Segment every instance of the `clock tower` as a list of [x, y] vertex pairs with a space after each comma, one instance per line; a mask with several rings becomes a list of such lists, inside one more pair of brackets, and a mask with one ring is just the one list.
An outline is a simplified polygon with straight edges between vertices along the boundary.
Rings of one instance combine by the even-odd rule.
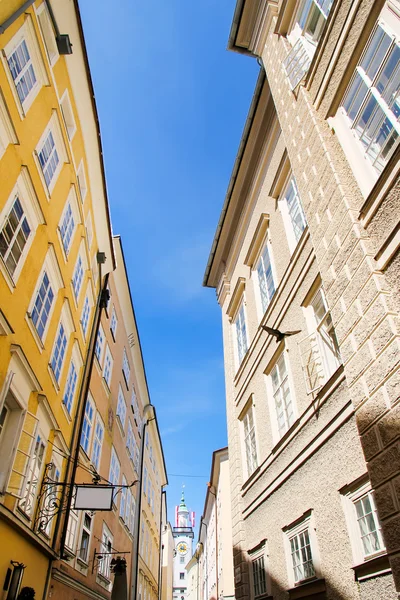
[[190, 513], [185, 504], [184, 492], [182, 492], [180, 504], [176, 508], [176, 513], [175, 526], [172, 531], [173, 535], [175, 548], [174, 557], [173, 584], [173, 600], [186, 600], [188, 589], [186, 566], [192, 557], [193, 550], [192, 546], [194, 535], [193, 529], [194, 523], [194, 513]]

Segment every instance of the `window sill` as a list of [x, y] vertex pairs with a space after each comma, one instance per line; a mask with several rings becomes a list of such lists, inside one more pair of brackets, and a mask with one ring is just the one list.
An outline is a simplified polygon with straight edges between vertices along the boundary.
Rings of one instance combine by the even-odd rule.
[[300, 422], [300, 418], [297, 418], [293, 423], [274, 445], [271, 451], [272, 454], [275, 454], [286, 441], [290, 438], [292, 434], [297, 428]]
[[[40, 337], [32, 321], [31, 315], [28, 311], [25, 315], [25, 319], [31, 332], [35, 342], [38, 348], [40, 353], [42, 353], [44, 348], [44, 343], [42, 339]], [[43, 333], [43, 334], [44, 339], [47, 334], [47, 327], [46, 327]], [[49, 317], [48, 322], [49, 323], [50, 322], [50, 318]]]
[[363, 563], [353, 567], [355, 581], [364, 581], [370, 578], [391, 573], [390, 563], [388, 557], [386, 553], [384, 553], [367, 560]]
[[326, 597], [326, 592], [325, 579], [314, 579], [298, 583], [294, 588], [287, 590], [290, 600], [296, 600], [302, 598], [307, 598], [315, 597], [315, 600], [318, 600]]
[[[69, 413], [67, 408], [63, 400], [61, 404], [66, 419], [69, 423], [72, 421], [72, 417], [70, 413]], [[72, 407], [71, 408], [72, 410]]]

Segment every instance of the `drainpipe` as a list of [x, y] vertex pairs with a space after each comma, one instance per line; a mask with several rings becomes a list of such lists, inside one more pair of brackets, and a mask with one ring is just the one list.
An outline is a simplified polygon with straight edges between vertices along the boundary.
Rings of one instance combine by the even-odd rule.
[[[131, 573], [131, 581], [130, 600], [137, 600], [137, 582], [138, 578], [139, 556], [140, 521], [142, 497], [143, 472], [145, 448], [145, 437], [147, 425], [150, 421], [155, 419], [154, 414], [151, 418], [147, 418], [147, 413], [153, 410], [153, 405], [150, 403], [144, 407], [143, 414], [143, 424], [141, 436], [139, 471], [139, 478], [137, 488], [137, 500], [134, 524], [132, 550]], [[134, 408], [131, 406], [132, 412]]]
[[[69, 483], [69, 492], [67, 498], [65, 516], [60, 543], [60, 559], [64, 558], [65, 541], [67, 533], [68, 523], [72, 502], [72, 489], [75, 483], [79, 457], [80, 442], [84, 421], [86, 404], [94, 361], [95, 351], [95, 346], [101, 319], [102, 310], [106, 308], [109, 298], [109, 292], [107, 288], [109, 274], [106, 273], [103, 285], [99, 293], [89, 343], [77, 406], [81, 413], [76, 415], [72, 437], [72, 442], [71, 446], [74, 447], [71, 477], [69, 481], [69, 474], [70, 462], [68, 460], [65, 481]], [[99, 267], [99, 280], [101, 283], [101, 266], [105, 261], [105, 254], [101, 252], [97, 252], [97, 260]], [[58, 518], [56, 525], [55, 533], [53, 537], [54, 543], [57, 537], [60, 522]], [[62, 507], [67, 489], [64, 485], [61, 502]]]

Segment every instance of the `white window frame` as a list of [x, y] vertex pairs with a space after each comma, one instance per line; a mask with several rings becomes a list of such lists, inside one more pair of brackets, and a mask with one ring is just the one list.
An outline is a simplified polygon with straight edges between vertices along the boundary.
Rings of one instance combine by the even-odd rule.
[[[283, 532], [285, 552], [287, 563], [290, 586], [293, 587], [312, 581], [321, 577], [321, 573], [319, 552], [315, 530], [314, 517], [312, 511], [308, 511], [304, 516], [292, 525], [284, 528]], [[307, 531], [311, 554], [311, 558], [314, 574], [306, 578], [296, 578], [295, 573], [295, 569], [292, 556], [291, 539], [298, 538]], [[305, 564], [305, 561], [300, 564]]]
[[79, 251], [74, 267], [73, 274], [71, 282], [74, 296], [76, 303], [78, 303], [81, 292], [83, 287], [85, 274], [86, 270], [84, 257], [82, 255]]
[[2, 92], [0, 88], [0, 159], [2, 158], [10, 144], [18, 144], [18, 139], [15, 130]]
[[[49, 200], [50, 199], [64, 164], [68, 159], [57, 113], [54, 110], [52, 115], [38, 143], [34, 152], [34, 159], [46, 194]], [[51, 153], [57, 153], [58, 161], [54, 169], [52, 176], [49, 182], [46, 181], [45, 174], [40, 162], [40, 155], [49, 139], [50, 133], [54, 143], [54, 148], [52, 148]], [[46, 161], [46, 168], [50, 162]]]
[[[53, 384], [55, 387], [56, 391], [59, 391], [62, 379], [69, 347], [72, 332], [75, 331], [74, 323], [67, 298], [65, 300], [61, 312], [60, 319], [57, 328], [52, 351], [48, 368], [48, 370], [51, 376]], [[64, 343], [61, 348], [65, 349], [61, 358], [61, 362], [59, 361], [58, 346], [59, 337], [62, 325], [66, 340], [65, 346]], [[57, 368], [55, 371], [53, 366], [57, 366], [58, 362], [60, 362], [57, 378]], [[52, 365], [56, 357], [56, 365]]]
[[[31, 17], [27, 16], [24, 23], [10, 41], [4, 48], [2, 55], [3, 63], [18, 110], [22, 118], [26, 115], [43, 85], [48, 85], [49, 82]], [[8, 61], [11, 56], [17, 48], [23, 41], [25, 41], [35, 75], [36, 81], [27, 96], [21, 102], [11, 71]]]
[[30, 232], [13, 274], [10, 272], [3, 259], [4, 258], [0, 258], [0, 268], [8, 284], [12, 291], [17, 283], [35, 236], [38, 226], [44, 222], [44, 217], [42, 212], [27, 168], [23, 167], [15, 185], [10, 194], [0, 214], [0, 232], [5, 227], [17, 197], [27, 220]]
[[[289, 32], [287, 38], [292, 46], [292, 50], [288, 54], [286, 58], [283, 62], [283, 69], [288, 77], [291, 89], [294, 90], [301, 82], [307, 73], [311, 63], [314, 54], [323, 33], [329, 13], [334, 0], [301, 0], [294, 12], [294, 16], [289, 27]], [[318, 24], [315, 30], [309, 29], [312, 23]], [[317, 16], [317, 20], [313, 22], [314, 16]]]
[[[351, 485], [341, 494], [341, 499], [349, 535], [352, 550], [354, 566], [360, 565], [386, 553], [386, 550], [381, 531], [381, 525], [377, 514], [374, 495], [370, 482], [364, 477], [362, 482], [358, 481]], [[373, 510], [372, 516], [377, 533], [377, 537], [381, 547], [377, 551], [367, 554], [363, 545], [361, 535], [361, 531], [359, 526], [356, 508], [356, 504], [362, 497], [369, 496]]]
[[[270, 591], [270, 579], [268, 573], [268, 558], [266, 550], [266, 542], [264, 541], [255, 549], [248, 552], [249, 558], [249, 565], [251, 588], [251, 599], [260, 598], [269, 595]], [[256, 580], [256, 570], [260, 563], [262, 559], [262, 569], [265, 576], [260, 578], [264, 580], [264, 590], [257, 593], [258, 588]]]
[[85, 219], [85, 225], [87, 238], [88, 248], [90, 251], [93, 241], [93, 227], [92, 216], [91, 211], [89, 206], [89, 209]]
[[115, 308], [115, 307], [113, 304], [110, 322], [110, 330], [112, 334], [114, 341], [116, 340], [116, 333], [118, 324], [118, 320]]
[[[99, 563], [98, 569], [98, 573], [107, 580], [107, 583], [108, 588], [111, 584], [111, 562], [112, 556], [106, 553], [103, 558]], [[103, 521], [103, 526], [101, 547], [101, 551], [105, 553], [112, 551], [113, 545], [113, 537], [111, 532]]]
[[[274, 413], [274, 421], [276, 424], [276, 430], [279, 439], [285, 435], [288, 430], [292, 427], [296, 419], [296, 409], [288, 364], [288, 360], [284, 351], [276, 359], [268, 374], [269, 380], [269, 393], [271, 396], [271, 402]], [[289, 391], [291, 414], [289, 408], [289, 404], [285, 403], [282, 391], [285, 381]], [[280, 408], [278, 408], [277, 397], [280, 399], [282, 409], [281, 413], [283, 416], [284, 421], [283, 426], [280, 427], [279, 420], [279, 414]], [[278, 388], [274, 385], [274, 379], [277, 375], [279, 382]], [[282, 365], [284, 366], [285, 376], [282, 380], [281, 376]]]
[[[77, 551], [77, 557], [78, 561], [88, 565], [90, 557], [90, 548], [93, 528], [94, 518], [94, 514], [88, 511], [82, 511], [81, 520], [81, 525], [79, 539], [80, 540], [79, 547]], [[83, 546], [82, 544], [84, 533], [87, 537], [87, 541], [88, 539], [85, 558], [82, 556]], [[86, 515], [90, 520], [90, 528], [85, 523], [85, 519]]]
[[86, 288], [86, 292], [84, 301], [83, 301], [80, 320], [82, 331], [84, 338], [86, 338], [88, 334], [88, 329], [91, 317], [92, 310], [94, 302], [93, 301], [93, 296], [91, 287], [90, 282]]
[[71, 142], [77, 130], [77, 128], [70, 99], [68, 89], [66, 89], [63, 94], [60, 100], [60, 107], [69, 141], [70, 140]]
[[85, 410], [84, 421], [81, 436], [80, 442], [80, 446], [87, 456], [90, 456], [91, 444], [94, 426], [96, 411], [96, 407], [93, 398], [89, 392], [85, 406]]
[[122, 371], [123, 375], [127, 388], [129, 388], [129, 381], [131, 369], [129, 362], [128, 356], [125, 346], [124, 349], [123, 356]]
[[111, 351], [109, 346], [107, 342], [106, 344], [103, 368], [103, 378], [109, 390], [111, 388], [111, 384], [113, 365], [113, 359]]
[[[375, 25], [356, 66], [335, 116], [328, 121], [336, 134], [363, 195], [367, 197], [380, 176], [384, 166], [380, 170], [374, 167], [372, 160], [368, 157], [365, 148], [353, 127], [366, 106], [368, 98], [375, 98], [378, 107], [383, 110], [399, 137], [388, 154], [388, 160], [399, 144], [400, 127], [388, 105], [374, 84], [381, 73], [382, 62], [372, 82], [365, 72], [361, 64], [378, 25], [382, 28], [392, 40], [391, 46], [400, 45], [400, 15], [396, 16], [395, 12], [390, 10], [387, 2]], [[350, 91], [356, 74], [361, 78], [368, 89], [352, 121], [343, 106]]]
[[123, 433], [124, 433], [126, 419], [127, 407], [123, 391], [121, 386], [119, 383], [118, 396], [116, 414], [120, 423], [121, 428]]
[[[129, 528], [129, 526], [126, 522], [126, 515], [125, 510], [126, 512], [127, 496], [127, 492], [130, 492], [129, 488], [123, 487], [121, 489], [120, 499], [119, 516], [125, 523]], [[125, 486], [127, 485], [127, 481], [124, 475], [122, 477], [122, 481], [121, 485]]]
[[[93, 432], [93, 441], [92, 446], [91, 459], [92, 463], [97, 471], [101, 470], [100, 469], [101, 456], [104, 438], [104, 433], [105, 429], [104, 424], [99, 413], [97, 411]], [[101, 435], [98, 434], [101, 432]]]
[[110, 466], [108, 479], [111, 484], [116, 486], [119, 485], [119, 481], [121, 473], [121, 464], [114, 446], [112, 446], [111, 449]]
[[67, 531], [65, 540], [65, 544], [66, 550], [70, 552], [75, 556], [77, 538], [78, 526], [79, 521], [78, 512], [71, 508], [69, 515], [67, 527]]
[[[287, 177], [278, 201], [278, 205], [281, 212], [284, 225], [290, 253], [293, 254], [301, 238], [304, 231], [307, 227], [307, 223], [302, 204], [301, 199], [296, 180], [292, 172]], [[303, 227], [300, 232], [300, 229], [293, 218], [292, 212], [289, 207], [288, 199], [291, 195], [294, 199], [294, 204], [296, 204], [299, 219], [302, 223]], [[290, 194], [290, 187], [292, 192]]]
[[[236, 365], [237, 370], [240, 366], [249, 349], [249, 340], [247, 322], [246, 307], [245, 296], [243, 295], [235, 314], [232, 320]], [[243, 329], [242, 320], [244, 324], [244, 336], [243, 333]], [[240, 334], [241, 340], [238, 339]]]
[[[243, 473], [245, 481], [256, 471], [259, 465], [259, 453], [257, 437], [257, 433], [256, 420], [253, 400], [251, 399], [247, 404], [239, 417], [241, 433], [242, 448]], [[248, 454], [248, 441], [250, 442], [251, 446], [255, 452], [255, 462], [254, 460], [254, 456]], [[249, 424], [251, 414], [252, 426], [248, 431], [250, 423]]]
[[102, 364], [103, 356], [104, 352], [106, 339], [102, 325], [100, 323], [99, 327], [98, 332], [96, 339], [95, 350], [95, 356], [101, 368]]
[[73, 359], [71, 360], [69, 366], [68, 372], [66, 380], [62, 402], [70, 416], [72, 415], [75, 395], [77, 387], [79, 373]]
[[87, 181], [86, 177], [84, 164], [83, 159], [82, 159], [79, 164], [76, 174], [78, 183], [78, 187], [82, 203], [84, 202], [87, 194], [88, 189], [87, 186]]
[[48, 10], [45, 2], [42, 3], [35, 11], [46, 52], [50, 66], [53, 67], [59, 58], [59, 54], [55, 34]]
[[[277, 287], [276, 283], [277, 279], [275, 272], [274, 263], [272, 255], [272, 246], [268, 236], [264, 242], [254, 264], [252, 275], [255, 287], [257, 291], [256, 295], [257, 301], [256, 299], [260, 321], [262, 319], [270, 304], [276, 292]], [[265, 253], [267, 252], [272, 278], [273, 288], [273, 292], [270, 290], [266, 276], [265, 265]], [[264, 285], [265, 283], [266, 294], [268, 301], [264, 307], [263, 296], [260, 281], [260, 275], [257, 269], [262, 262], [263, 269]]]
[[[299, 348], [302, 362], [303, 372], [305, 377], [308, 393], [313, 393], [318, 391], [332, 376], [341, 365], [341, 361], [338, 344], [329, 309], [324, 291], [321, 285], [315, 287], [303, 305], [303, 308], [307, 326], [308, 335], [299, 341]], [[323, 317], [318, 321], [316, 307], [318, 302], [325, 310]]]

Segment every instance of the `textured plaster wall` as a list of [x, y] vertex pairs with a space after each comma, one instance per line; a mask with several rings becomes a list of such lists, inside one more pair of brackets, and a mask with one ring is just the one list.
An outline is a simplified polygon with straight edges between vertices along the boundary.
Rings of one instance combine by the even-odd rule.
[[[400, 517], [399, 513], [400, 473], [399, 388], [398, 299], [394, 297], [399, 284], [397, 257], [387, 268], [386, 275], [378, 270], [374, 258], [378, 248], [393, 227], [399, 210], [398, 187], [392, 189], [366, 230], [361, 225], [359, 211], [365, 202], [339, 143], [325, 120], [351, 72], [349, 63], [356, 44], [368, 36], [367, 18], [378, 14], [383, 2], [361, 3], [317, 112], [313, 104], [350, 6], [348, 2], [341, 3], [329, 38], [308, 92], [303, 86], [293, 95], [280, 66], [289, 49], [285, 39], [274, 34], [274, 22], [262, 56], [281, 127], [281, 135], [275, 148], [260, 190], [248, 199], [232, 248], [238, 245], [227, 261], [225, 276], [232, 292], [239, 277], [246, 280], [244, 296], [250, 350], [238, 370], [234, 354], [233, 327], [226, 313], [231, 298], [229, 294], [222, 303], [232, 504], [233, 536], [237, 599], [248, 596], [248, 569], [246, 551], [264, 537], [268, 537], [270, 565], [277, 590], [286, 589], [288, 585], [283, 550], [281, 528], [298, 517], [313, 504], [317, 521], [317, 533], [323, 576], [327, 578], [329, 598], [393, 598], [392, 576], [375, 578], [361, 584], [355, 584], [348, 535], [338, 493], [339, 487], [354, 480], [368, 469], [376, 498], [392, 568], [396, 577], [400, 572]], [[306, 329], [301, 304], [319, 272], [326, 292], [343, 359], [345, 380], [322, 406], [318, 415], [312, 413], [310, 397], [305, 393], [296, 337], [287, 338], [285, 348], [290, 365], [290, 379], [300, 422], [293, 437], [274, 447], [267, 395], [265, 371], [278, 346], [258, 327], [261, 319], [250, 269], [243, 263], [261, 212], [270, 214], [269, 234], [276, 282], [282, 281], [287, 269], [294, 266], [280, 295], [274, 299], [264, 317], [266, 323], [283, 329]], [[309, 227], [310, 239], [304, 236], [302, 249], [290, 257], [280, 211], [275, 199], [268, 195], [285, 147], [298, 184]], [[350, 399], [356, 412], [320, 449], [301, 466], [250, 515], [248, 506], [304, 449], [332, 421], [340, 422], [339, 411], [349, 405]], [[245, 482], [239, 416], [251, 397], [254, 403], [259, 463], [269, 468]], [[260, 523], [272, 525], [270, 537], [260, 532]]]
[[[400, 525], [398, 476], [400, 472], [399, 424], [398, 413], [399, 390], [398, 369], [400, 359], [396, 304], [393, 300], [390, 286], [383, 273], [378, 271], [374, 256], [374, 241], [360, 223], [358, 211], [363, 200], [335, 136], [330, 130], [321, 111], [317, 112], [312, 105], [310, 94], [301, 86], [297, 96], [291, 93], [279, 67], [288, 50], [285, 40], [271, 33], [263, 55], [263, 60], [272, 90], [288, 152], [304, 203], [317, 260], [339, 338], [347, 382], [356, 412], [357, 422], [372, 484], [376, 491], [377, 503], [389, 556], [396, 578], [400, 576]], [[368, 11], [363, 3], [360, 14], [366, 18]], [[330, 94], [335, 94], [334, 85], [329, 85]]]

